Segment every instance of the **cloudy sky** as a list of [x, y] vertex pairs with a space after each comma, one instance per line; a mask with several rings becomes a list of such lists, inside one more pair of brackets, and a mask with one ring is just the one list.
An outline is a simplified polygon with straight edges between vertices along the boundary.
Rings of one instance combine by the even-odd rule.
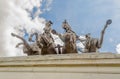
[[105, 39], [104, 37], [103, 47], [99, 50], [102, 52], [107, 52], [120, 53], [120, 36], [119, 38], [120, 30], [119, 32], [120, 28], [120, 0], [0, 0], [0, 37], [1, 35], [0, 43], [1, 43], [0, 47], [1, 53], [0, 51], [0, 56], [17, 56], [24, 55], [24, 54], [20, 52], [23, 50], [19, 49], [16, 49], [15, 46], [20, 40], [14, 38], [10, 36], [11, 31], [12, 32], [17, 33], [22, 36], [25, 35], [19, 30], [24, 28], [28, 30], [26, 31], [29, 33], [33, 30], [37, 30], [42, 32], [42, 28], [44, 27], [45, 20], [51, 20], [54, 24], [53, 23], [53, 28], [57, 30], [57, 31], [61, 33], [63, 32], [63, 28], [62, 30], [61, 26], [62, 23], [66, 18], [69, 23], [74, 31], [79, 35], [84, 35], [87, 33], [91, 33], [92, 36], [96, 38], [98, 38], [100, 37], [100, 33], [105, 24], [106, 20], [108, 19], [112, 19], [113, 23], [108, 27], [105, 33]]

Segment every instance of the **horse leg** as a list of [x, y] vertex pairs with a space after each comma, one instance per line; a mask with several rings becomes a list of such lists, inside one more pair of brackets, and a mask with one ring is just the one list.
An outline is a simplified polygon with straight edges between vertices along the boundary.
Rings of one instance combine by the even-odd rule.
[[56, 50], [55, 49], [51, 44], [50, 46], [47, 51], [48, 51], [49, 54], [57, 54]]

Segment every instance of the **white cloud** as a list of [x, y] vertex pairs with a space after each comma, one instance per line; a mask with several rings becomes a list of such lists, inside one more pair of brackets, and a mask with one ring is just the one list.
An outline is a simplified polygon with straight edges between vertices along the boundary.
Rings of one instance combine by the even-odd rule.
[[52, 10], [51, 9], [51, 7], [50, 7], [53, 1], [54, 0], [43, 0], [46, 2], [44, 7], [43, 12], [48, 11]]
[[62, 46], [64, 45], [64, 42], [60, 39], [58, 35], [51, 34], [53, 38], [55, 41], [54, 42], [57, 47], [58, 43], [61, 47]]
[[[76, 45], [78, 50], [78, 52], [79, 54], [83, 52], [84, 52], [84, 47], [85, 49], [84, 43], [86, 42], [82, 41], [84, 42], [79, 41], [78, 40]], [[79, 36], [79, 39], [84, 40], [86, 39], [85, 36]]]
[[[26, 28], [29, 33], [30, 33], [33, 28], [38, 30], [42, 32], [44, 30], [42, 30], [44, 26], [45, 19], [43, 18], [39, 18], [39, 15], [43, 13], [42, 12], [40, 9], [42, 0], [21, 0], [23, 1], [19, 0], [0, 0], [0, 28], [1, 33], [0, 36], [1, 37], [0, 42], [1, 43], [0, 47], [1, 53], [0, 51], [0, 56], [12, 56], [25, 55], [20, 52], [23, 50], [19, 49], [17, 49], [16, 50], [15, 45], [19, 42], [21, 41], [16, 38], [14, 38], [10, 35], [13, 31], [14, 32], [22, 36], [23, 35], [19, 30], [19, 29], [23, 29], [23, 27]], [[33, 20], [30, 15], [30, 14], [33, 10], [34, 6], [35, 7], [38, 9], [33, 16], [35, 16]]]
[[52, 4], [53, 0], [47, 0], [46, 9], [46, 11], [50, 11], [51, 7], [49, 6]]
[[119, 43], [116, 47], [116, 50], [119, 55], [120, 53], [120, 45]]

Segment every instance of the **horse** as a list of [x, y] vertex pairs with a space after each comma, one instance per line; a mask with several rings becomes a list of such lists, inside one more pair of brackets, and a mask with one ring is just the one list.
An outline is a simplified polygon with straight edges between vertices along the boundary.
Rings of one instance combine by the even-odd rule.
[[34, 33], [30, 36], [29, 40], [31, 40], [34, 34], [36, 37], [36, 42], [38, 46], [41, 50], [41, 55], [53, 54], [57, 54], [55, 48], [55, 46], [53, 42], [54, 41], [50, 34], [46, 34], [45, 32], [42, 34]]
[[[59, 45], [55, 48], [58, 48], [58, 51], [62, 54], [74, 53], [78, 53], [76, 45], [76, 37], [74, 33], [68, 32], [64, 33], [63, 35], [58, 33], [54, 30], [52, 30], [52, 33], [59, 36], [59, 37], [64, 43], [64, 45], [63, 46], [59, 46]], [[62, 49], [62, 50], [61, 51], [61, 49]]]
[[18, 46], [23, 45], [23, 52], [27, 54], [28, 56], [33, 55], [39, 55], [41, 52], [39, 48], [36, 44], [37, 43], [29, 44], [28, 44], [26, 40], [22, 37], [20, 37], [20, 36], [13, 33], [11, 33], [12, 36], [22, 40], [23, 42], [17, 44], [16, 47], [20, 47]]
[[63, 50], [63, 54], [74, 53], [79, 53], [77, 51], [76, 42], [76, 38], [74, 34], [72, 33], [66, 33], [63, 35], [64, 39], [64, 44], [62, 52]]
[[101, 35], [99, 39], [97, 38], [93, 38], [89, 35], [91, 34], [87, 34], [86, 36], [86, 40], [85, 49], [84, 53], [88, 52], [92, 53], [90, 52], [98, 52], [96, 51], [102, 47], [104, 37], [105, 31], [109, 24], [110, 25], [112, 22], [112, 20], [108, 19], [110, 20], [107, 20], [105, 25], [102, 31], [101, 30]]

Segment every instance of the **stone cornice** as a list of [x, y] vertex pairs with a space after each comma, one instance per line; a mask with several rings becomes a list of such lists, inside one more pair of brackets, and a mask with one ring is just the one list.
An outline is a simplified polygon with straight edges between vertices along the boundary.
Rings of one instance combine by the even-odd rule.
[[38, 56], [29, 56], [13, 57], [4, 57], [0, 58], [0, 67], [9, 67], [7, 66], [13, 67], [17, 66], [18, 67], [23, 67], [21, 66], [27, 67], [40, 66], [47, 67], [45, 66], [49, 67], [47, 66], [53, 67], [60, 66], [67, 67], [67, 66], [71, 67], [76, 66], [74, 67], [85, 66], [105, 66], [120, 67], [120, 56], [119, 54], [105, 53], [86, 53], [82, 54], [72, 54], [58, 55], [54, 55]]
[[87, 79], [91, 78], [96, 79], [119, 79], [120, 77], [120, 56], [119, 54], [105, 53], [85, 53], [83, 54], [72, 54], [58, 55], [54, 55], [36, 56], [29, 56], [11, 57], [1, 57], [0, 60], [0, 78], [3, 79], [16, 79], [18, 74], [18, 79], [54, 79]]

